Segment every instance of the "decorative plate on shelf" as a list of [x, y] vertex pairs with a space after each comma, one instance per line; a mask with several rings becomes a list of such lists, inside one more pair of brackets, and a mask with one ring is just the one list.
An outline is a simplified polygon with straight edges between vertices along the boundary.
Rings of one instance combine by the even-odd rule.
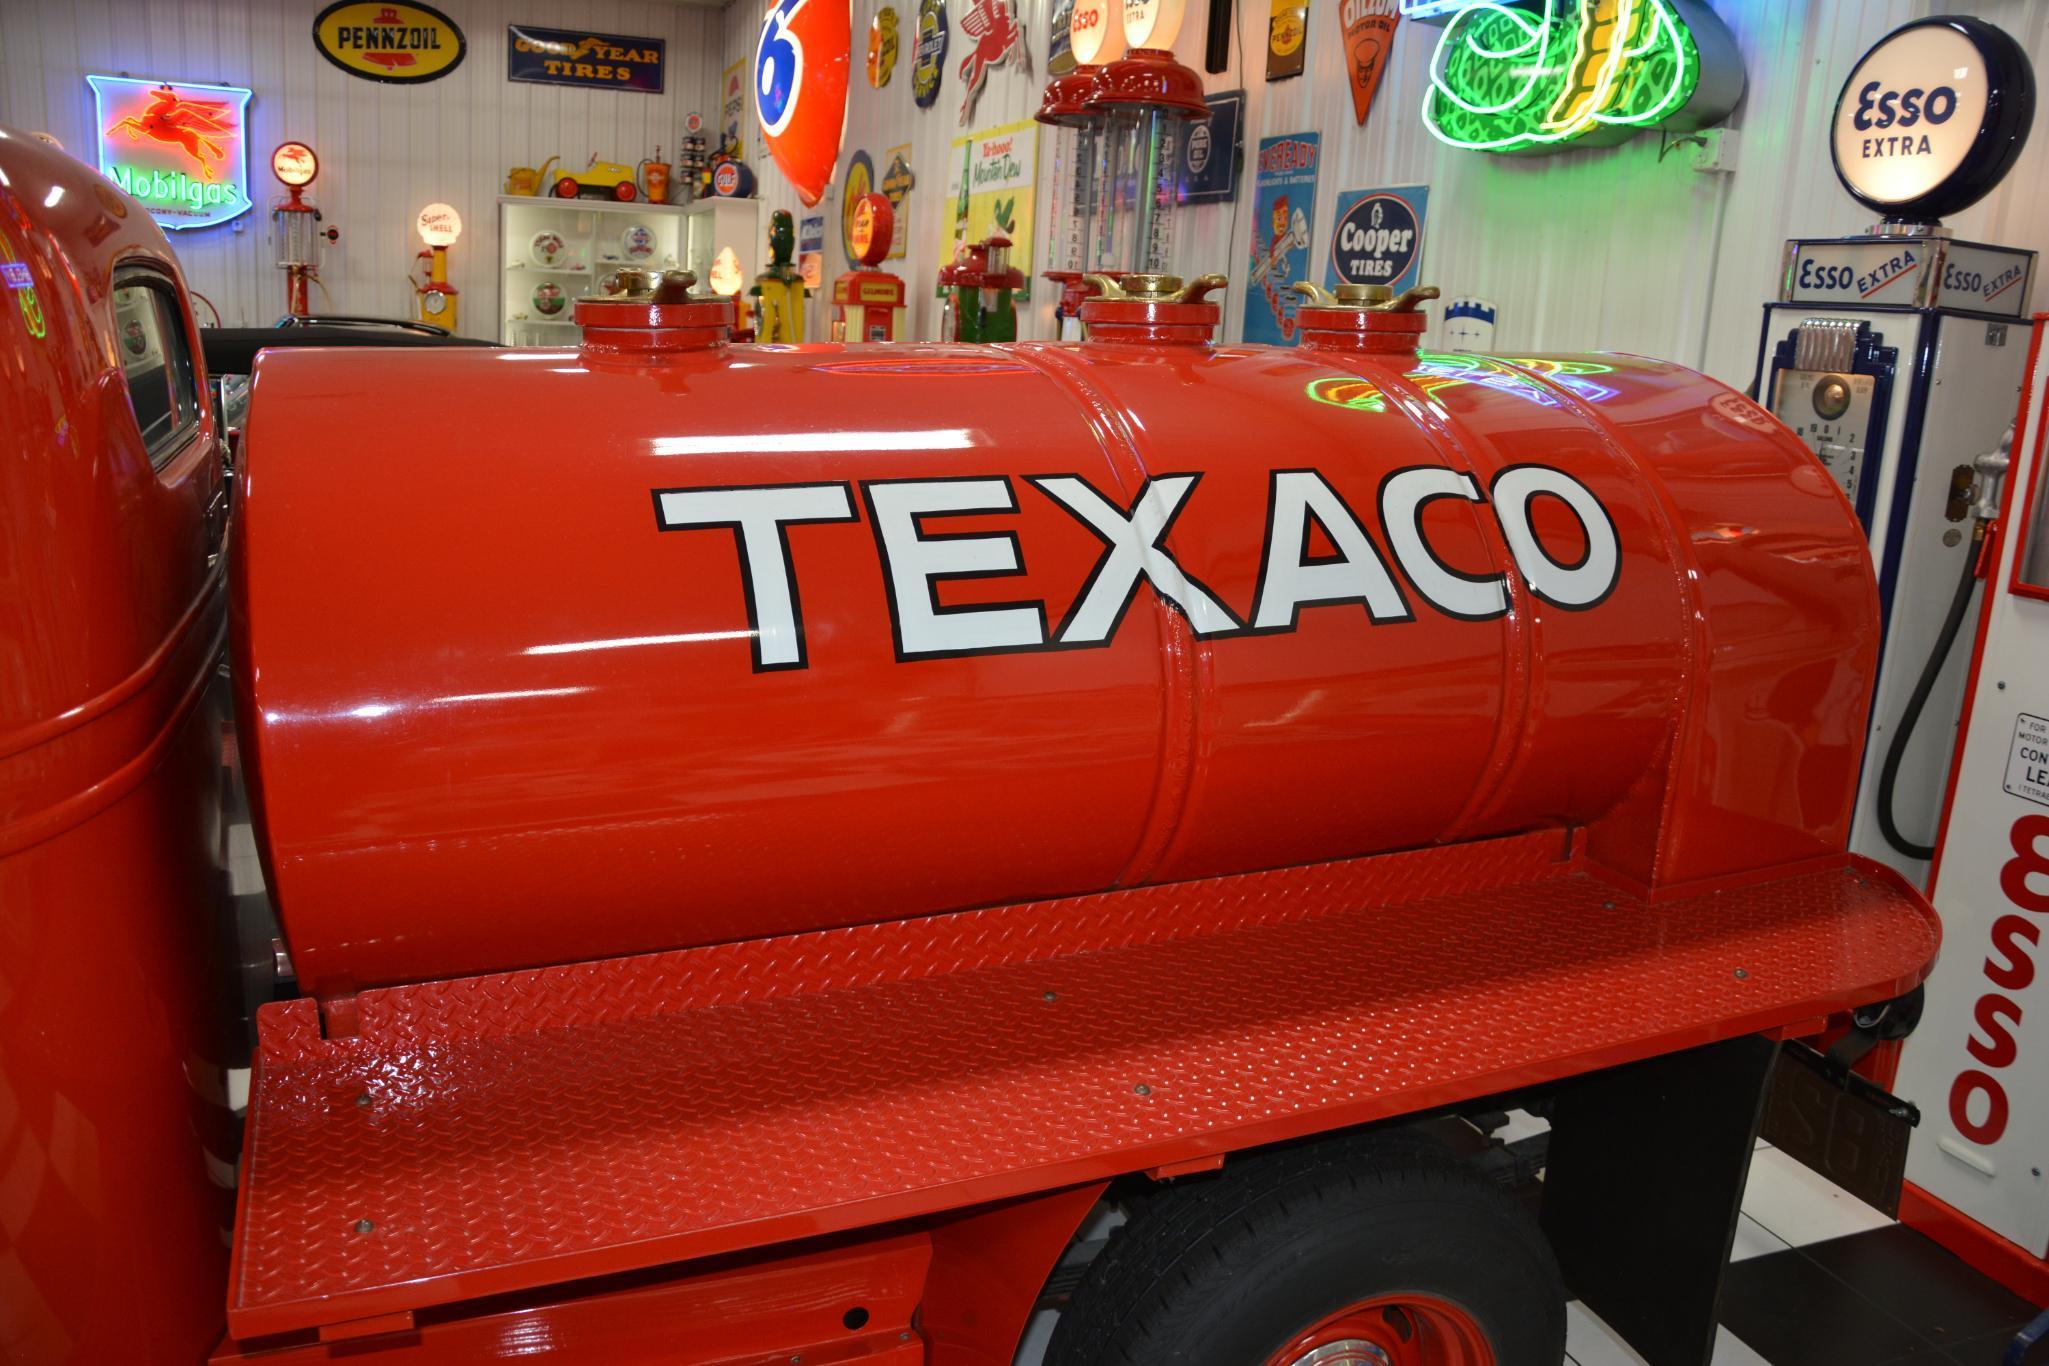
[[566, 304], [565, 291], [556, 283], [550, 281], [541, 283], [533, 292], [532, 299], [535, 308], [541, 315], [551, 317], [560, 313]]
[[632, 261], [643, 261], [653, 256], [657, 247], [656, 233], [645, 224], [633, 224], [624, 229], [621, 236], [622, 249], [625, 259]]
[[541, 268], [552, 268], [561, 265], [568, 257], [567, 245], [560, 234], [552, 230], [544, 230], [535, 234], [529, 244], [529, 258], [534, 265]]

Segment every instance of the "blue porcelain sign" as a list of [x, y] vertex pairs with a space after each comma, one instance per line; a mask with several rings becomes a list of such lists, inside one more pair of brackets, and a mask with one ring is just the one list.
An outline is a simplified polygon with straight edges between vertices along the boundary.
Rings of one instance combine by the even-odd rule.
[[1326, 265], [1325, 283], [1329, 288], [1343, 283], [1388, 285], [1398, 293], [1415, 285], [1420, 275], [1428, 188], [1422, 185], [1340, 193]]

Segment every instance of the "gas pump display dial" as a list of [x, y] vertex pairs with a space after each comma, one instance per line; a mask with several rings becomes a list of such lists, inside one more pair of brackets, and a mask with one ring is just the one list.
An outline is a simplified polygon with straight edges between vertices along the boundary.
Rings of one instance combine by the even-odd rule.
[[1771, 409], [1813, 452], [1853, 504], [1858, 504], [1876, 384], [1872, 375], [1840, 372], [1789, 369], [1780, 371]]
[[1850, 383], [1843, 376], [1831, 374], [1817, 382], [1812, 392], [1814, 411], [1825, 421], [1834, 421], [1844, 416], [1852, 402], [1852, 391]]

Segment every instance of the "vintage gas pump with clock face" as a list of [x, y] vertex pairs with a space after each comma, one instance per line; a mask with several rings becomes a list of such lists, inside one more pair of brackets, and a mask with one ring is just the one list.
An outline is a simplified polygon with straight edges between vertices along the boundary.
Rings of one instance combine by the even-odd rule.
[[2008, 34], [1975, 18], [1939, 17], [1909, 23], [1883, 38], [1854, 66], [1837, 100], [1831, 147], [1835, 171], [1850, 195], [1883, 218], [1861, 236], [1788, 241], [1778, 298], [1765, 306], [1754, 395], [1809, 445], [1854, 506], [1869, 540], [1884, 606], [1885, 638], [1851, 846], [1925, 882], [1964, 681], [1964, 651], [1949, 650], [1924, 689], [1921, 677], [1958, 600], [1960, 579], [1980, 551], [1970, 510], [1987, 475], [1973, 462], [1998, 448], [2015, 411], [2028, 344], [2035, 252], [1957, 240], [1939, 221], [1980, 200], [2010, 170], [2027, 138], [2033, 115], [2034, 80], [2026, 55]]

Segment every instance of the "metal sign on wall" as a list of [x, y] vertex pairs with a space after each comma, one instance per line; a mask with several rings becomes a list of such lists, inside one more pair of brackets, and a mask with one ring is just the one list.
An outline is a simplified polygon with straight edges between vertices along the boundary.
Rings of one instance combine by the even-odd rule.
[[1271, 82], [1302, 75], [1305, 68], [1308, 5], [1302, 0], [1270, 0], [1268, 37], [1265, 68], [1266, 79]]
[[947, 13], [943, 0], [920, 0], [912, 77], [914, 102], [920, 108], [930, 108], [935, 102], [942, 84], [949, 40]]
[[89, 74], [95, 105], [95, 140], [98, 170], [118, 187], [138, 200], [155, 221], [169, 230], [208, 227], [234, 218], [252, 208], [248, 177], [246, 117], [251, 91], [246, 88]]
[[1262, 139], [1258, 147], [1244, 336], [1247, 342], [1294, 344], [1299, 297], [1292, 292], [1292, 283], [1309, 277], [1310, 224], [1315, 204], [1320, 154], [1320, 134], [1314, 131]]
[[1228, 202], [1234, 200], [1242, 138], [1245, 91], [1235, 90], [1211, 94], [1205, 98], [1210, 111], [1206, 120], [1192, 124], [1180, 142], [1179, 203]]
[[507, 79], [516, 82], [624, 90], [659, 94], [665, 91], [666, 40], [514, 24], [507, 27]]
[[915, 183], [911, 162], [912, 144], [906, 143], [890, 148], [886, 154], [879, 189], [890, 202], [893, 212], [891, 245], [884, 259], [903, 259], [907, 253], [908, 220], [907, 199]]
[[1395, 32], [1401, 17], [1397, 0], [1339, 0], [1338, 10], [1356, 120], [1359, 125], [1364, 126], [1389, 56]]
[[313, 22], [313, 36], [318, 51], [332, 64], [354, 76], [386, 83], [411, 84], [438, 80], [460, 65], [467, 51], [462, 30], [444, 14], [429, 5], [392, 0], [342, 0], [323, 9]]
[[1429, 187], [1419, 185], [1341, 192], [1338, 198], [1325, 274], [1325, 285], [1332, 287], [1345, 283], [1387, 285], [1398, 293], [1419, 283]]

